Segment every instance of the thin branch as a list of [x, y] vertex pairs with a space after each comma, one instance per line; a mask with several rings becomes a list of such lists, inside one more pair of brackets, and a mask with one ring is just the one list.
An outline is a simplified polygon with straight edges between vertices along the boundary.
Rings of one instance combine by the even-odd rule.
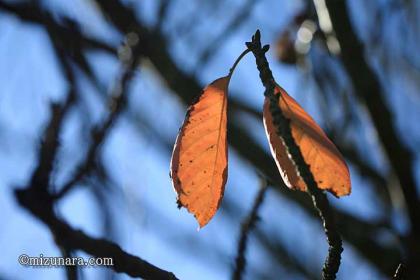
[[[302, 265], [296, 256], [288, 251], [283, 243], [285, 241], [276, 237], [274, 233], [260, 227], [255, 227], [253, 231], [253, 236], [256, 241], [268, 254], [267, 256], [271, 263], [278, 263], [286, 270], [292, 274], [302, 275], [304, 279], [313, 280], [318, 280], [319, 278], [307, 266], [309, 262], [305, 262], [306, 265]], [[221, 207], [221, 210], [225, 216], [234, 221], [238, 217], [238, 213], [243, 212], [243, 209], [239, 205], [236, 200], [230, 197], [225, 197], [224, 202]], [[247, 278], [256, 279], [261, 279], [261, 277], [251, 277], [251, 274], [255, 276], [258, 265], [253, 267], [251, 263], [248, 269], [247, 267]], [[267, 271], [267, 275], [271, 275], [271, 279], [276, 272], [276, 270]], [[268, 279], [270, 277], [266, 277], [263, 279]]]
[[63, 105], [51, 104], [51, 113], [52, 115], [44, 133], [41, 143], [38, 161], [38, 164], [32, 175], [30, 182], [30, 187], [42, 192], [47, 192], [49, 187], [49, 181], [51, 173], [53, 169], [54, 163], [59, 146], [59, 134], [65, 117], [67, 113], [76, 100], [76, 95], [74, 87], [74, 78], [67, 61], [64, 55], [59, 51], [57, 51], [57, 55], [61, 63], [61, 68], [70, 84], [70, 87]]
[[264, 54], [269, 50], [269, 45], [261, 46], [259, 29], [257, 31], [251, 41], [246, 43], [247, 47], [251, 49], [256, 59], [257, 67], [260, 72], [260, 78], [266, 90], [264, 94], [270, 99], [270, 111], [277, 129], [278, 136], [282, 138], [293, 161], [298, 172], [308, 188], [308, 192], [311, 196], [315, 207], [317, 209], [322, 221], [329, 246], [328, 256], [325, 261], [323, 269], [323, 279], [335, 279], [340, 265], [341, 253], [343, 251], [341, 238], [336, 228], [334, 219], [332, 209], [324, 192], [319, 189], [313, 175], [303, 157], [299, 147], [296, 143], [291, 133], [290, 120], [285, 117], [278, 105], [279, 95], [274, 95], [274, 90], [276, 85], [267, 60]]
[[242, 223], [241, 229], [241, 233], [240, 238], [238, 244], [238, 250], [235, 264], [235, 268], [232, 277], [232, 279], [238, 280], [242, 279], [242, 275], [245, 270], [246, 264], [246, 260], [245, 256], [249, 233], [255, 228], [256, 224], [259, 219], [258, 215], [258, 211], [260, 207], [263, 202], [264, 198], [267, 188], [267, 183], [265, 179], [261, 178], [260, 188], [252, 206], [251, 211]]
[[250, 51], [251, 50], [248, 49], [244, 50], [236, 60], [231, 68], [230, 68], [229, 72], [229, 76], [232, 76], [234, 71], [241, 60], [244, 56], [250, 52]]
[[38, 191], [47, 192], [49, 184], [49, 180], [53, 167], [55, 156], [58, 149], [59, 143], [58, 138], [61, 124], [66, 112], [65, 107], [55, 104], [51, 104], [51, 117], [49, 122], [43, 134], [43, 138], [41, 143], [38, 161], [39, 163], [34, 171], [30, 180], [30, 184], [31, 188], [37, 188]]

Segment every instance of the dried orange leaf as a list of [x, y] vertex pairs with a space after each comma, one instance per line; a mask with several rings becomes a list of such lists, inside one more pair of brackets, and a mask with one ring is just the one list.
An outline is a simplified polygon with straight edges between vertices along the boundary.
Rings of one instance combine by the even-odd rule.
[[[284, 89], [277, 85], [275, 89], [275, 95], [280, 94], [279, 102], [279, 106], [284, 116], [290, 120], [292, 135], [296, 143], [300, 148], [301, 152], [306, 163], [308, 164], [318, 186], [321, 189], [327, 190], [336, 196], [348, 195], [351, 191], [350, 177], [348, 168], [342, 156], [336, 147], [319, 126], [292, 97], [288, 95]], [[289, 188], [304, 191], [307, 189], [306, 184], [298, 174], [294, 165], [287, 152], [285, 145], [282, 140], [277, 134], [269, 107], [270, 103], [269, 98], [266, 97], [263, 112], [264, 124], [271, 151], [284, 182]]]
[[179, 207], [183, 206], [194, 215], [198, 222], [200, 227], [205, 226], [214, 215], [219, 207], [222, 198], [227, 177], [227, 89], [230, 78], [230, 75], [219, 79], [207, 86], [203, 91], [197, 102], [192, 105], [188, 110], [186, 117], [178, 135], [174, 148], [171, 161], [171, 176], [174, 188], [178, 196], [177, 198]]

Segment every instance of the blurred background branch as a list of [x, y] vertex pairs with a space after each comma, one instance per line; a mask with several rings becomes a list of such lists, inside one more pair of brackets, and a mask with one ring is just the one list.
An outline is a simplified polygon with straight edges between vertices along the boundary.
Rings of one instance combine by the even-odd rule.
[[242, 222], [240, 236], [238, 243], [238, 250], [236, 258], [235, 267], [232, 277], [232, 279], [242, 279], [242, 275], [244, 274], [246, 266], [246, 257], [245, 257], [248, 239], [248, 236], [255, 227], [259, 219], [258, 215], [258, 211], [262, 204], [264, 199], [265, 193], [267, 189], [267, 183], [265, 179], [261, 178], [260, 188], [255, 199], [250, 212], [246, 219]]

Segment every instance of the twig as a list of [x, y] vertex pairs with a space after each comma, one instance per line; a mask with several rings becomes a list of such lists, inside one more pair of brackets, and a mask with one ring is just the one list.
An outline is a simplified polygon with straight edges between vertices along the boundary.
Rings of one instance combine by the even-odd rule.
[[267, 189], [267, 182], [265, 179], [261, 178], [260, 188], [256, 197], [253, 204], [251, 211], [242, 224], [241, 229], [241, 233], [240, 238], [238, 244], [238, 251], [235, 264], [235, 268], [232, 277], [232, 279], [238, 280], [242, 279], [242, 275], [245, 270], [246, 262], [245, 254], [247, 246], [248, 237], [250, 233], [254, 228], [258, 219], [258, 212], [259, 208], [263, 202], [265, 193]]
[[246, 43], [247, 47], [251, 49], [256, 59], [257, 67], [260, 72], [260, 78], [266, 90], [264, 94], [270, 99], [270, 111], [273, 117], [273, 121], [277, 129], [277, 134], [284, 142], [298, 172], [307, 186], [308, 192], [311, 196], [315, 207], [317, 209], [323, 223], [324, 228], [329, 246], [328, 256], [326, 258], [322, 272], [323, 279], [335, 279], [337, 273], [340, 265], [341, 253], [343, 251], [341, 238], [336, 228], [332, 210], [325, 194], [319, 189], [309, 168], [303, 157], [299, 147], [296, 143], [291, 133], [290, 120], [285, 117], [278, 105], [279, 95], [274, 95], [274, 90], [276, 85], [267, 60], [264, 54], [269, 50], [269, 45], [261, 46], [259, 29], [257, 31], [251, 41]]
[[251, 50], [248, 49], [244, 50], [236, 60], [231, 68], [230, 68], [229, 72], [229, 76], [231, 77], [233, 73], [237, 66], [244, 56], [248, 54], [250, 51]]
[[59, 143], [58, 137], [62, 122], [66, 112], [69, 107], [70, 102], [66, 102], [64, 106], [61, 106], [57, 104], [51, 104], [51, 117], [49, 122], [43, 134], [43, 138], [41, 142], [39, 157], [38, 161], [39, 163], [36, 168], [32, 175], [30, 182], [31, 188], [35, 188], [39, 191], [46, 192], [48, 191], [50, 174], [51, 174], [53, 167], [54, 160], [58, 149]]
[[43, 135], [44, 135], [41, 143], [39, 155], [38, 164], [32, 175], [30, 182], [30, 187], [36, 189], [41, 192], [48, 192], [51, 173], [53, 169], [54, 162], [59, 145], [59, 134], [62, 127], [62, 124], [67, 113], [76, 100], [76, 95], [74, 87], [74, 78], [67, 61], [64, 55], [57, 50], [57, 55], [61, 63], [62, 69], [63, 72], [70, 84], [70, 87], [63, 105], [51, 103], [51, 117], [49, 122]]

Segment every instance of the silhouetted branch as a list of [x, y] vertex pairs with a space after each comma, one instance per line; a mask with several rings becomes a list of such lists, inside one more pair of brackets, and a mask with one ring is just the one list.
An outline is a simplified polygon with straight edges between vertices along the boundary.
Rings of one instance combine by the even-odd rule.
[[40, 148], [38, 163], [39, 163], [33, 173], [30, 182], [30, 187], [44, 193], [48, 192], [50, 183], [49, 179], [53, 168], [54, 162], [59, 146], [59, 135], [65, 116], [76, 100], [76, 94], [73, 86], [74, 82], [74, 78], [72, 72], [68, 69], [70, 68], [64, 56], [57, 52], [58, 57], [61, 62], [62, 69], [66, 77], [70, 84], [70, 87], [63, 105], [51, 103], [51, 117], [42, 138]]
[[[307, 266], [301, 264], [297, 258], [298, 254], [294, 255], [287, 249], [283, 242], [289, 242], [282, 240], [272, 232], [269, 232], [261, 227], [254, 227], [253, 236], [256, 240], [269, 254], [269, 259], [280, 264], [289, 272], [301, 275], [306, 279], [315, 280], [319, 279], [313, 271], [309, 270]], [[237, 220], [238, 214], [244, 212], [244, 210], [238, 203], [236, 200], [228, 196], [224, 198], [224, 202], [221, 207], [222, 214], [232, 220]], [[250, 270], [256, 270], [255, 266], [251, 267], [251, 261], [250, 266], [247, 270], [247, 278], [254, 279], [250, 275], [258, 272]], [[273, 195], [277, 195], [275, 192]], [[254, 278], [259, 279], [261, 278]]]
[[299, 147], [296, 143], [292, 135], [290, 124], [290, 120], [285, 117], [278, 105], [279, 99], [279, 95], [274, 95], [274, 90], [276, 85], [267, 61], [265, 54], [269, 49], [269, 45], [261, 46], [259, 29], [257, 31], [251, 41], [246, 43], [247, 47], [252, 51], [256, 59], [257, 67], [260, 73], [260, 77], [263, 84], [266, 89], [264, 95], [270, 99], [270, 111], [273, 117], [274, 124], [277, 128], [277, 135], [282, 138], [299, 174], [307, 186], [308, 192], [311, 196], [315, 207], [317, 209], [322, 221], [329, 246], [329, 253], [323, 267], [323, 279], [335, 279], [337, 273], [340, 265], [341, 253], [343, 251], [341, 238], [336, 228], [332, 210], [330, 206], [327, 198], [324, 192], [318, 188], [317, 184], [306, 162], [305, 162]]
[[95, 257], [104, 257], [113, 259], [113, 264], [110, 268], [117, 272], [124, 273], [132, 277], [140, 277], [146, 279], [177, 279], [173, 273], [161, 269], [140, 258], [125, 252], [117, 245], [104, 239], [99, 239], [90, 237], [80, 230], [76, 230], [56, 216], [53, 211], [53, 198], [47, 194], [43, 194], [31, 188], [15, 190], [16, 197], [20, 205], [24, 207], [49, 227], [58, 245], [71, 250], [81, 250]]
[[242, 223], [241, 229], [241, 233], [240, 238], [238, 244], [238, 250], [235, 264], [235, 268], [233, 272], [232, 279], [238, 280], [242, 279], [242, 275], [245, 270], [246, 264], [246, 260], [245, 256], [249, 234], [254, 228], [258, 220], [258, 211], [260, 207], [263, 202], [264, 196], [267, 189], [267, 183], [265, 179], [261, 178], [260, 188], [254, 201], [253, 205], [249, 214]]

